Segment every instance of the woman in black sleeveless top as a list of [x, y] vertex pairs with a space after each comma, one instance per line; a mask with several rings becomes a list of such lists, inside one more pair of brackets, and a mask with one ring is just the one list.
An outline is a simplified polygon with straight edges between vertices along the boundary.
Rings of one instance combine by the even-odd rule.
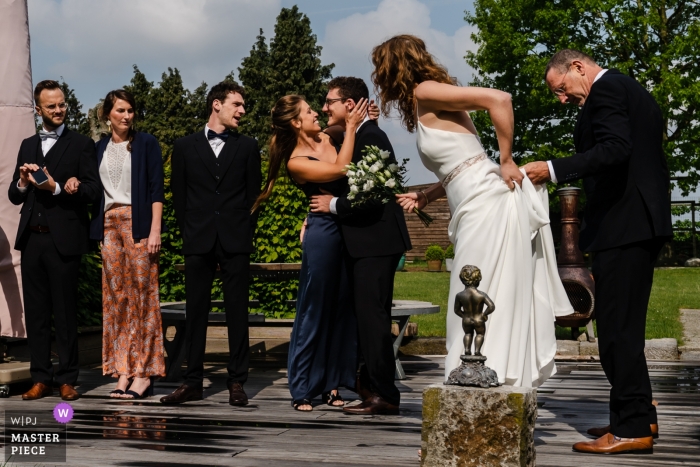
[[[327, 404], [341, 407], [344, 403], [337, 390], [340, 386], [354, 388], [357, 365], [357, 326], [352, 308], [343, 258], [343, 243], [337, 216], [330, 214], [308, 213], [302, 240], [302, 265], [296, 305], [296, 316], [291, 338], [288, 365], [288, 379], [294, 409], [304, 411], [312, 410], [311, 400], [321, 394]], [[264, 189], [253, 209], [269, 197], [282, 164], [286, 165], [288, 173], [309, 198], [324, 191], [339, 196], [346, 184], [345, 167], [351, 161], [356, 130], [367, 114], [367, 103], [363, 99], [347, 117], [347, 135], [340, 149], [329, 136], [323, 133], [317, 119], [318, 115], [301, 96], [289, 95], [279, 99], [272, 111], [273, 133], [270, 144], [268, 178]]]

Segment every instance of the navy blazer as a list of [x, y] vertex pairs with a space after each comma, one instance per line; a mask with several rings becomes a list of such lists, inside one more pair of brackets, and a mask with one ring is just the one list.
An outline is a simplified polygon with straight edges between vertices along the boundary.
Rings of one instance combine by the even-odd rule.
[[[147, 133], [137, 132], [131, 144], [131, 191], [132, 213], [132, 230], [133, 240], [149, 238], [152, 220], [152, 203], [157, 202], [165, 203], [164, 190], [164, 175], [162, 153], [158, 142], [155, 137]], [[105, 198], [103, 190], [101, 201], [99, 205], [99, 211], [95, 210], [90, 227], [90, 239], [102, 241], [104, 234], [104, 212]], [[96, 143], [97, 157], [97, 165], [99, 169], [105, 151], [111, 135], [103, 138]], [[161, 232], [165, 232], [167, 228], [161, 220]]]

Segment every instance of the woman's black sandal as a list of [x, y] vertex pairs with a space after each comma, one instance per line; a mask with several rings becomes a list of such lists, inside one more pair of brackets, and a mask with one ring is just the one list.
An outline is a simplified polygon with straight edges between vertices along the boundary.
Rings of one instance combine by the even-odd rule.
[[296, 400], [292, 401], [292, 404], [291, 404], [294, 409], [295, 410], [305, 412], [309, 412], [313, 410], [313, 408], [310, 410], [303, 410], [299, 408], [300, 406], [307, 405], [312, 406], [311, 401], [308, 399], [299, 399], [301, 400]]
[[135, 400], [142, 399], [146, 397], [153, 396], [154, 392], [154, 378], [150, 376], [150, 383], [148, 387], [144, 390], [142, 394], [140, 394], [134, 391], [130, 390], [125, 391], [123, 394], [133, 396], [130, 398], [120, 398], [123, 400]]
[[[337, 394], [333, 394], [332, 392], [324, 393], [322, 395], [322, 399], [324, 403], [330, 406], [335, 407], [342, 407], [345, 405], [345, 401], [337, 390]], [[339, 401], [343, 403], [342, 405], [335, 405], [334, 402]]]

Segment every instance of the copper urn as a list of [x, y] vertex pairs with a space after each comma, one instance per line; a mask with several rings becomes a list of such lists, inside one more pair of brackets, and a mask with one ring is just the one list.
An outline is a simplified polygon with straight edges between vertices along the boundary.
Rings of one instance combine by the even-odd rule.
[[567, 187], [557, 190], [561, 206], [561, 222], [562, 226], [560, 247], [557, 257], [558, 271], [568, 297], [574, 310], [573, 314], [556, 317], [556, 324], [563, 327], [579, 328], [585, 326], [594, 318], [595, 292], [595, 286], [593, 275], [585, 265], [583, 255], [578, 246], [580, 221], [578, 217], [578, 201], [581, 189], [574, 187]]

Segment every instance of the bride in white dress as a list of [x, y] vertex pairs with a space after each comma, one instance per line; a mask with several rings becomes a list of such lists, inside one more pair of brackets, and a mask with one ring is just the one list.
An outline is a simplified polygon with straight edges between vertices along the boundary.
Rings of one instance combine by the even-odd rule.
[[[445, 364], [446, 376], [459, 365], [464, 349], [461, 319], [453, 312], [455, 295], [465, 288], [459, 278], [460, 269], [466, 264], [480, 267], [483, 276], [479, 289], [487, 293], [495, 303], [495, 312], [489, 316], [482, 353], [488, 359], [486, 364], [497, 372], [500, 382], [508, 385], [537, 387], [556, 372], [554, 360], [556, 346], [554, 317], [574, 312], [558, 275], [548, 213], [548, 195], [545, 185], [534, 186], [512, 160], [513, 112], [509, 94], [493, 89], [457, 86], [446, 70], [428, 53], [422, 40], [414, 36], [401, 34], [374, 48], [372, 58], [375, 69], [371, 77], [381, 99], [382, 112], [386, 115], [393, 109], [397, 109], [408, 132], [417, 131], [417, 148], [423, 163], [441, 181], [427, 190], [398, 196], [398, 201], [407, 212], [446, 195], [452, 216], [447, 232], [455, 248], [448, 303], [446, 339], [448, 353]], [[467, 111], [487, 110], [496, 130], [500, 154], [500, 166], [486, 156], [473, 123]]]

